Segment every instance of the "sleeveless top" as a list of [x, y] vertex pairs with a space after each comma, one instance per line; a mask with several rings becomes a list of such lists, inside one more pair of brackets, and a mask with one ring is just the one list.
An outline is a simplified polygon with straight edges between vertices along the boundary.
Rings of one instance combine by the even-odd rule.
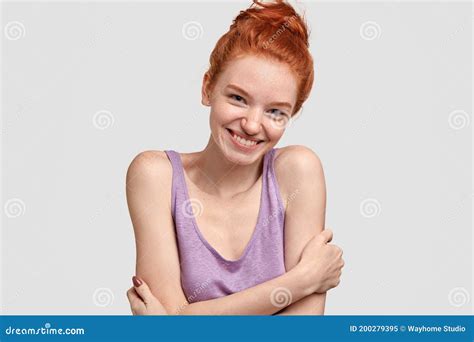
[[185, 179], [183, 166], [180, 154], [170, 149], [165, 151], [173, 167], [171, 210], [175, 228], [180, 261], [182, 289], [189, 303], [203, 301], [225, 296], [241, 291], [272, 279], [285, 273], [284, 256], [284, 208], [274, 170], [273, 164], [276, 149], [273, 148], [264, 155], [262, 187], [259, 212], [257, 222], [251, 237], [240, 258], [236, 260], [228, 260], [221, 256], [208, 242], [200, 232], [193, 211], [198, 213], [202, 208], [198, 199], [190, 199]]

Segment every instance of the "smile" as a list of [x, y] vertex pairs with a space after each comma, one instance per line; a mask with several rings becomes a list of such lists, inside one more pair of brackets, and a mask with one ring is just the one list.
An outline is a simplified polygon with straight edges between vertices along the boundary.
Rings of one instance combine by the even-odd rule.
[[264, 142], [262, 140], [252, 141], [254, 140], [249, 140], [242, 138], [231, 130], [227, 128], [226, 129], [229, 133], [231, 139], [236, 146], [240, 148], [248, 151], [253, 150], [262, 142]]

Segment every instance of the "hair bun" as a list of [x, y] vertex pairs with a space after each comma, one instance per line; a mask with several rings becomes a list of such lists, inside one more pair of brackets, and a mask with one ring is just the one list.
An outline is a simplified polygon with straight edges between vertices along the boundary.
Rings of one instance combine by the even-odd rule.
[[270, 26], [274, 27], [276, 31], [280, 29], [285, 29], [289, 31], [294, 35], [303, 41], [303, 43], [309, 48], [309, 37], [308, 28], [302, 17], [296, 12], [292, 6], [282, 0], [277, 0], [273, 2], [262, 2], [257, 0], [253, 0], [253, 3], [247, 10], [241, 11], [239, 15], [235, 18], [231, 28], [239, 26], [248, 20], [252, 20], [257, 22], [264, 26]]

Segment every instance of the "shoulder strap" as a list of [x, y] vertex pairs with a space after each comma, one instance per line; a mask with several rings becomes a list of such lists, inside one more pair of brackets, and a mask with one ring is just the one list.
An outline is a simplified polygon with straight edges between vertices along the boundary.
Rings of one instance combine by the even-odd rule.
[[177, 152], [173, 150], [164, 150], [167, 155], [171, 163], [173, 171], [172, 176], [172, 187], [171, 192], [172, 196], [171, 201], [171, 210], [173, 217], [174, 220], [175, 218], [176, 202], [176, 197], [177, 187], [179, 187], [180, 182], [179, 178], [180, 176], [180, 172], [181, 164], [179, 158], [180, 158]]

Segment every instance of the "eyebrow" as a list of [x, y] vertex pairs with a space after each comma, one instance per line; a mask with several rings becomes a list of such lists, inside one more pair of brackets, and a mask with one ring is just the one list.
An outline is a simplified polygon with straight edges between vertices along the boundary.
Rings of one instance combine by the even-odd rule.
[[[252, 98], [250, 94], [240, 87], [234, 84], [230, 84], [226, 86], [226, 88], [230, 88], [235, 90], [241, 93], [245, 96], [251, 98]], [[290, 103], [286, 102], [272, 102], [271, 105], [287, 107], [288, 109], [292, 110], [292, 106]]]

